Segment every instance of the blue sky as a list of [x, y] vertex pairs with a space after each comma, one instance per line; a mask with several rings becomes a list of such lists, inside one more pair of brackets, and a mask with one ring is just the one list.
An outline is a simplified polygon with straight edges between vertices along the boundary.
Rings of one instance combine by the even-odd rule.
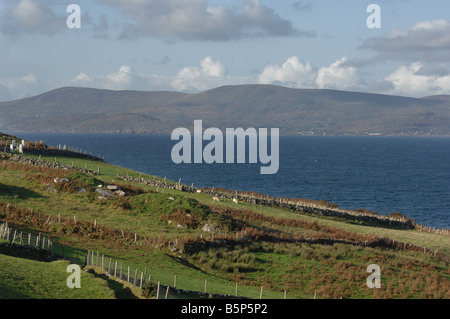
[[[35, 95], [63, 86], [93, 87], [117, 90], [160, 90], [198, 92], [224, 85], [256, 83], [280, 85], [297, 88], [334, 89], [420, 97], [438, 94], [450, 94], [450, 5], [448, 0], [372, 0], [314, 0], [269, 1], [263, 0], [78, 0], [63, 1], [51, 0], [0, 0], [0, 102]], [[68, 4], [78, 4], [81, 10], [81, 29], [69, 29], [65, 23], [69, 15], [66, 11]], [[368, 4], [377, 4], [381, 10], [381, 28], [367, 28]]]

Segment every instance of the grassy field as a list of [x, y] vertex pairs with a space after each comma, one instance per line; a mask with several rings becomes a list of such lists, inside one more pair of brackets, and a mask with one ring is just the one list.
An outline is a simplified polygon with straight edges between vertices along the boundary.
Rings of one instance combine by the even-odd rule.
[[[123, 262], [133, 268], [146, 269], [152, 279], [171, 286], [177, 274], [177, 287], [202, 292], [207, 279], [209, 292], [234, 295], [237, 282], [240, 297], [259, 298], [260, 286], [264, 287], [264, 298], [282, 298], [286, 289], [288, 298], [444, 298], [450, 298], [450, 272], [447, 262], [438, 256], [408, 250], [340, 244], [329, 245], [305, 243], [303, 238], [344, 238], [355, 241], [366, 240], [372, 237], [386, 238], [426, 248], [450, 256], [450, 241], [448, 236], [410, 230], [365, 226], [330, 218], [322, 218], [278, 208], [242, 203], [237, 205], [227, 200], [216, 203], [209, 195], [198, 193], [193, 194], [121, 181], [116, 176], [139, 176], [151, 179], [155, 177], [105, 163], [64, 157], [40, 157], [45, 160], [53, 161], [101, 172], [99, 177], [65, 171], [0, 161], [0, 204], [11, 204], [9, 213], [0, 210], [0, 221], [7, 221], [22, 229], [43, 233], [54, 238], [56, 253], [62, 253], [62, 242], [66, 258], [78, 256], [81, 264], [88, 250], [93, 250]], [[101, 286], [95, 294], [90, 287], [77, 298], [115, 298], [118, 294], [101, 288], [103, 280], [88, 273], [83, 274], [92, 277], [92, 287]], [[367, 266], [376, 263], [382, 267], [382, 289], [370, 289], [366, 287]], [[127, 194], [106, 200], [99, 200], [95, 188], [99, 185], [116, 184]], [[34, 288], [36, 293], [27, 292], [23, 294], [33, 298], [52, 298], [50, 293]], [[45, 272], [61, 272], [67, 262], [50, 263]], [[24, 265], [38, 273], [45, 267], [39, 263], [23, 260]], [[35, 280], [30, 270], [16, 280], [24, 285]], [[4, 267], [0, 273], [1, 280], [14, 276], [12, 268]], [[17, 296], [10, 284], [1, 292], [0, 297]], [[55, 177], [65, 177], [71, 181], [62, 185], [53, 182]], [[58, 280], [64, 291], [66, 274], [62, 273]], [[206, 223], [215, 229], [214, 234], [201, 229]], [[129, 233], [131, 237], [113, 235], [114, 231]], [[64, 221], [47, 223], [48, 217], [59, 218]], [[70, 291], [61, 294], [62, 298], [69, 298]], [[137, 242], [132, 241], [133, 233], [140, 238]], [[80, 225], [74, 225], [69, 220], [76, 220]]]
[[0, 255], [0, 299], [8, 298], [21, 299], [137, 299], [138, 297], [128, 288], [115, 281], [83, 271], [81, 271], [81, 289], [69, 289], [66, 282], [69, 275], [67, 268], [70, 262], [66, 261], [43, 262], [31, 260], [4, 255]]

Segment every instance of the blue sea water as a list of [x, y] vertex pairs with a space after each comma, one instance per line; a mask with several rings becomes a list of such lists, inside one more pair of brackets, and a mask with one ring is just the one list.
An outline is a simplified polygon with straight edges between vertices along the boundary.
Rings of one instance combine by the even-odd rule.
[[383, 214], [399, 211], [426, 226], [441, 228], [450, 228], [450, 138], [372, 137], [280, 137], [280, 164], [278, 173], [274, 175], [260, 175], [260, 164], [173, 164], [171, 157], [171, 151], [176, 142], [171, 140], [170, 136], [135, 135], [71, 134], [27, 134], [19, 133], [20, 137], [31, 140], [42, 140], [49, 145], [56, 146], [60, 145], [74, 146], [103, 157], [107, 162], [176, 181], [181, 178], [182, 183], [199, 187], [220, 187], [233, 190], [252, 191], [278, 197], [291, 197], [315, 200], [323, 199], [337, 204], [342, 208], [352, 209], [363, 208]]

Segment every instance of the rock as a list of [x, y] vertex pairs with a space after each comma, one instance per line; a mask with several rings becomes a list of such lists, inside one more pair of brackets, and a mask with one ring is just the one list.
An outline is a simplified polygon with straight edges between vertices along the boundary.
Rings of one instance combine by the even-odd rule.
[[167, 198], [172, 201], [174, 201], [174, 198], [172, 197]]
[[119, 196], [125, 196], [126, 194], [124, 191], [120, 190], [116, 191], [115, 194], [117, 194]]
[[47, 188], [47, 191], [51, 193], [57, 192], [57, 189], [55, 188], [50, 184], [46, 184]]
[[118, 190], [119, 188], [117, 186], [113, 185], [108, 185], [107, 188], [109, 190]]
[[98, 188], [96, 188], [95, 191], [101, 195], [107, 197], [114, 197], [114, 194], [107, 190], [102, 189]]
[[208, 232], [212, 232], [215, 231], [215, 227], [210, 224], [206, 224], [202, 227], [202, 231]]
[[66, 183], [70, 181], [69, 179], [65, 178], [54, 178], [54, 182], [57, 183]]
[[78, 189], [78, 192], [81, 193], [86, 193], [86, 189], [83, 187], [82, 187]]

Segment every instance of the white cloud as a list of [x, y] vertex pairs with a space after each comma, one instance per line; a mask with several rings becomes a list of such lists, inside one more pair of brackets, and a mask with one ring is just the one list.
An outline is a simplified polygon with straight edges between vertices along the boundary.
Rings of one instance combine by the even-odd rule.
[[93, 83], [93, 81], [91, 77], [85, 73], [81, 73], [71, 81], [75, 84], [77, 84], [84, 85]]
[[423, 73], [422, 71], [426, 66], [420, 62], [415, 62], [408, 66], [402, 66], [397, 69], [386, 77], [385, 81], [392, 83], [393, 87], [389, 93], [391, 94], [404, 95], [418, 97], [422, 97], [432, 95], [450, 94], [450, 75], [428, 74]]
[[260, 84], [273, 84], [278, 83], [286, 86], [299, 88], [303, 88], [310, 87], [314, 86], [314, 81], [316, 76], [316, 72], [313, 68], [310, 63], [303, 63], [298, 57], [294, 56], [286, 60], [281, 67], [277, 65], [269, 65], [265, 67], [258, 80]]
[[37, 84], [37, 80], [35, 75], [31, 73], [32, 74], [29, 74], [19, 79], [20, 81], [24, 81], [24, 82], [32, 84]]
[[37, 91], [39, 83], [35, 74], [31, 73], [24, 76], [11, 78], [0, 78], [0, 100], [5, 100], [11, 97], [15, 99], [18, 98], [28, 97]]
[[117, 72], [105, 74], [90, 75], [84, 72], [82, 72], [70, 81], [70, 83], [61, 83], [61, 85], [72, 85], [84, 87], [90, 87], [113, 90], [141, 90], [145, 91], [158, 90], [166, 90], [170, 88], [170, 79], [166, 77], [154, 74], [150, 75], [137, 74], [129, 65], [122, 65]]
[[317, 87], [320, 89], [336, 89], [343, 90], [359, 88], [363, 86], [363, 81], [359, 73], [355, 67], [344, 65], [348, 58], [344, 57], [329, 65], [331, 66], [320, 68], [317, 74], [316, 81]]
[[357, 69], [354, 67], [346, 65], [347, 59], [344, 57], [331, 64], [330, 66], [322, 67], [317, 70], [311, 66], [310, 62], [304, 63], [299, 58], [294, 56], [287, 59], [281, 67], [277, 65], [272, 65], [266, 66], [264, 70], [259, 77], [258, 81], [262, 84], [276, 84], [296, 88], [308, 88], [331, 89], [345, 90], [358, 89], [364, 87], [364, 82]]
[[98, 77], [103, 82], [103, 87], [107, 89], [117, 90], [126, 89], [130, 88], [132, 83], [135, 76], [131, 67], [125, 65], [120, 67], [119, 71], [115, 73], [111, 73], [107, 75]]
[[29, 74], [22, 77], [17, 77], [9, 79], [0, 79], [0, 83], [4, 85], [9, 91], [18, 89], [25, 84], [37, 84], [37, 80], [36, 76], [32, 73]]
[[227, 74], [225, 66], [219, 61], [215, 61], [210, 57], [206, 57], [200, 61], [200, 67], [186, 67], [180, 70], [171, 83], [171, 85], [175, 90], [189, 92], [194, 92], [207, 90], [219, 86], [224, 85], [228, 83], [232, 83], [234, 81]]
[[129, 89], [137, 76], [134, 74], [132, 68], [126, 65], [122, 65], [117, 72], [111, 73], [104, 75], [91, 76], [83, 72], [74, 78], [71, 82], [78, 86], [93, 86], [106, 89], [117, 90], [122, 90]]

